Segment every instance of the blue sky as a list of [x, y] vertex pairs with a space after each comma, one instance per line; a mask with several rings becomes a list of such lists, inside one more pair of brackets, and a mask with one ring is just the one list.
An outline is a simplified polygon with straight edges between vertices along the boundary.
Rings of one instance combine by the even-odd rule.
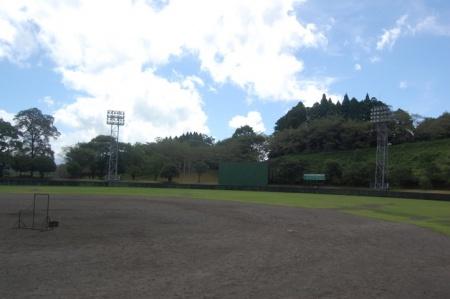
[[247, 124], [266, 134], [272, 133], [275, 121], [300, 100], [310, 106], [325, 92], [334, 100], [340, 100], [345, 93], [360, 99], [367, 93], [397, 108], [402, 108], [412, 113], [435, 117], [450, 109], [450, 2], [433, 0], [328, 1], [324, 0], [230, 1], [175, 0], [169, 1], [136, 0], [96, 1], [89, 0], [40, 2], [21, 0], [7, 0], [0, 3], [0, 117], [8, 119], [21, 110], [35, 106], [55, 116], [56, 124], [63, 136], [53, 144], [58, 153], [62, 147], [109, 132], [104, 122], [107, 109], [125, 110], [127, 118], [122, 137], [126, 142], [150, 141], [159, 136], [175, 136], [187, 131], [199, 131], [221, 139], [229, 137], [236, 127]]

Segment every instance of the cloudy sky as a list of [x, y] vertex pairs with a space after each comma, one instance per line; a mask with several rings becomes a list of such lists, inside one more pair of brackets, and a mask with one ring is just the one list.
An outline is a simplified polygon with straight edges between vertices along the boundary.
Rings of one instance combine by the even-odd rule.
[[63, 133], [54, 146], [57, 151], [63, 146], [90, 139], [98, 134], [109, 133], [104, 118], [108, 109], [125, 110], [126, 122], [122, 135], [124, 142], [151, 141], [156, 137], [173, 136], [189, 131], [203, 132], [220, 139], [230, 136], [235, 128], [248, 123], [257, 131], [270, 134], [276, 120], [300, 100], [308, 106], [321, 98], [322, 92], [339, 101], [345, 93], [361, 99], [367, 92], [393, 106], [426, 116], [437, 116], [450, 109], [450, 0], [342, 0], [338, 1], [320, 0], [81, 0], [0, 0], [0, 117], [10, 120], [19, 110], [35, 107], [55, 116], [57, 128]]

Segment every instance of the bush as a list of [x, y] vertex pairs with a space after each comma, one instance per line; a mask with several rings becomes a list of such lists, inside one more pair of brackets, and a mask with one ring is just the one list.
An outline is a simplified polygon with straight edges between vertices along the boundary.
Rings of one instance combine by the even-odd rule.
[[281, 160], [271, 165], [271, 182], [281, 184], [298, 184], [303, 182], [303, 176], [304, 172], [307, 167], [307, 163], [304, 161], [299, 161]]
[[31, 171], [32, 167], [32, 162], [33, 162], [31, 158], [25, 155], [18, 155], [14, 157], [13, 162], [13, 169], [21, 174], [24, 172]]
[[431, 189], [432, 187], [431, 181], [430, 178], [424, 175], [420, 175], [422, 176], [419, 176], [419, 187], [423, 189]]
[[420, 170], [421, 176], [427, 178], [429, 182], [429, 187], [428, 184], [424, 183], [424, 189], [426, 185], [428, 187], [426, 188], [439, 187], [444, 187], [446, 184], [448, 179], [445, 175], [442, 165], [439, 165], [433, 161], [427, 163], [423, 163], [423, 164]]
[[326, 160], [325, 163], [324, 168], [324, 172], [329, 183], [334, 184], [339, 184], [341, 183], [342, 173], [342, 168], [340, 164], [335, 160]]
[[56, 169], [56, 165], [52, 157], [42, 156], [36, 156], [32, 161], [32, 163], [33, 169], [37, 170], [40, 174], [40, 177], [43, 178], [45, 174], [45, 173], [54, 172]]
[[71, 178], [80, 178], [82, 173], [82, 167], [77, 162], [71, 161], [66, 164], [66, 169]]
[[373, 177], [374, 173], [374, 166], [368, 163], [363, 163], [357, 162], [355, 163], [351, 163], [347, 165], [343, 172], [342, 181], [345, 185], [363, 187], [369, 187]]
[[177, 167], [173, 164], [168, 164], [164, 165], [161, 171], [160, 176], [164, 178], [167, 178], [169, 183], [173, 181], [171, 180], [175, 177], [179, 176], [179, 171]]
[[207, 164], [203, 161], [196, 161], [195, 163], [194, 161], [193, 167], [198, 176], [198, 178], [197, 182], [200, 183], [200, 179], [202, 174], [206, 172], [209, 168], [208, 164]]
[[56, 178], [69, 178], [70, 176], [67, 170], [67, 165], [65, 164], [61, 164], [56, 167], [56, 169], [55, 174]]
[[398, 165], [391, 170], [389, 174], [389, 181], [393, 186], [404, 187], [414, 187], [418, 185], [419, 183], [419, 179], [415, 176], [411, 167], [410, 166]]

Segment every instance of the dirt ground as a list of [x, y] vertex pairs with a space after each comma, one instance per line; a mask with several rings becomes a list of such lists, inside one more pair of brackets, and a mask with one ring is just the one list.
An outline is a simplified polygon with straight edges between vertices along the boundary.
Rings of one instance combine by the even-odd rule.
[[31, 195], [0, 195], [0, 298], [450, 298], [450, 238], [416, 226], [371, 220], [330, 210], [306, 209], [187, 199], [159, 199], [76, 196], [53, 196], [51, 203], [51, 217], [60, 221], [60, 228], [47, 232], [16, 229], [17, 211], [30, 205]]

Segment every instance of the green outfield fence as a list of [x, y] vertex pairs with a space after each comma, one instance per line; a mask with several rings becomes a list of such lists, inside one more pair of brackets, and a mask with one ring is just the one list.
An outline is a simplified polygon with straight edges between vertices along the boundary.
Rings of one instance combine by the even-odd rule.
[[269, 175], [268, 163], [264, 162], [223, 162], [219, 164], [218, 181], [219, 185], [228, 186], [258, 186], [260, 187], [268, 185], [268, 173]]
[[155, 188], [174, 188], [197, 189], [222, 190], [262, 191], [275, 192], [309, 193], [343, 195], [366, 196], [405, 198], [431, 200], [450, 201], [450, 194], [440, 193], [417, 192], [405, 191], [377, 191], [372, 189], [350, 188], [318, 187], [294, 186], [277, 185], [257, 186], [214, 185], [202, 184], [196, 184], [152, 183], [146, 182], [124, 181], [108, 182], [100, 180], [85, 180], [53, 179], [31, 179], [9, 178], [0, 179], [0, 185], [19, 185], [42, 186], [92, 186], [105, 187], [109, 186], [114, 187], [132, 187]]

